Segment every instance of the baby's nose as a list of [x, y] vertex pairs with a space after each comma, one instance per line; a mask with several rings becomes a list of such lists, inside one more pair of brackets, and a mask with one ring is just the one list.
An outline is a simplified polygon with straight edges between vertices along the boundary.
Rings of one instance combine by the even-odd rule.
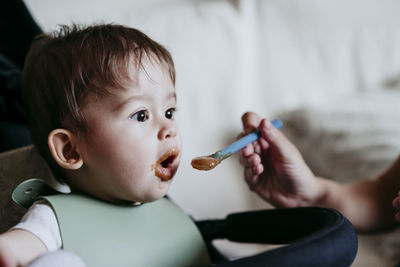
[[174, 124], [172, 123], [166, 123], [160, 130], [158, 134], [158, 139], [161, 140], [162, 140], [175, 137], [177, 134], [176, 128]]

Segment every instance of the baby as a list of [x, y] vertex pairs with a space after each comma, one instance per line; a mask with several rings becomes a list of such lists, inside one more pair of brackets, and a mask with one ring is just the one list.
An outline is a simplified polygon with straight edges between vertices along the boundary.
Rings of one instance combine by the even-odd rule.
[[[51, 35], [44, 34], [36, 38], [27, 57], [23, 73], [22, 85], [31, 131], [35, 146], [48, 163], [56, 179], [69, 185], [72, 191], [124, 206], [158, 200], [166, 195], [179, 164], [181, 153], [181, 140], [174, 117], [176, 103], [174, 63], [169, 52], [162, 46], [138, 30], [119, 25], [96, 25], [83, 28], [76, 26], [69, 27], [63, 26], [59, 32]], [[43, 201], [34, 203], [18, 225], [0, 236], [0, 266], [16, 266], [25, 265], [48, 251], [60, 249], [63, 244], [54, 210]]]

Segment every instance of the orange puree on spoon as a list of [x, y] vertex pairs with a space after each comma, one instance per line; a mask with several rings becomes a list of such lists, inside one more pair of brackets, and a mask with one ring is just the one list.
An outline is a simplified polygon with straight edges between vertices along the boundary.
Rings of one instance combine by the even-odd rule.
[[192, 159], [191, 164], [193, 168], [200, 170], [210, 170], [214, 168], [219, 164], [220, 160], [212, 157], [210, 156], [203, 156], [199, 157]]

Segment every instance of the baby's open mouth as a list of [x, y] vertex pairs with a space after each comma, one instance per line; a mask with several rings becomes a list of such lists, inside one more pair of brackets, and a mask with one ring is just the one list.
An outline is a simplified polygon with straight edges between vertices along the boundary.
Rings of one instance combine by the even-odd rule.
[[176, 148], [171, 148], [159, 158], [159, 160], [153, 165], [155, 170], [155, 175], [164, 181], [167, 181], [171, 179], [175, 173], [177, 168], [177, 164], [173, 164], [175, 160], [179, 155], [179, 150]]
[[174, 155], [170, 155], [172, 156], [168, 156], [167, 159], [166, 159], [160, 163], [163, 168], [168, 168], [172, 163], [175, 160], [176, 156]]

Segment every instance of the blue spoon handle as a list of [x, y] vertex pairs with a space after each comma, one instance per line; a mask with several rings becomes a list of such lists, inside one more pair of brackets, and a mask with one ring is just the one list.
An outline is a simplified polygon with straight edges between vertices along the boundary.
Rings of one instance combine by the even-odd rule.
[[[230, 145], [224, 149], [218, 152], [217, 151], [218, 157], [234, 154], [249, 144], [258, 140], [260, 136], [260, 131], [256, 130], [241, 138]], [[272, 123], [274, 127], [278, 129], [282, 127], [282, 121], [278, 119], [275, 119], [270, 122]]]

